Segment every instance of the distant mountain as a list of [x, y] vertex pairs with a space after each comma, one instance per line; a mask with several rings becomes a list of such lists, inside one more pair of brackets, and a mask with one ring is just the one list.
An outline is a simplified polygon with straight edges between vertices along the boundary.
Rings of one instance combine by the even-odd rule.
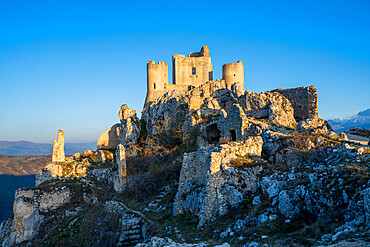
[[[52, 153], [52, 144], [41, 143], [37, 143], [25, 141], [17, 141], [13, 142], [9, 141], [0, 141], [0, 154], [11, 155], [47, 155]], [[78, 152], [82, 152], [88, 149], [92, 150], [96, 150], [96, 142], [89, 142], [85, 143], [65, 143], [65, 152], [68, 156]]]
[[353, 117], [347, 118], [340, 118], [326, 119], [336, 132], [339, 132], [347, 130], [354, 127], [362, 127], [368, 129], [370, 129], [370, 109], [366, 109], [366, 110], [359, 112], [355, 115]]
[[30, 175], [34, 175], [42, 168], [48, 163], [51, 162], [51, 155], [45, 155], [41, 156], [35, 155], [6, 155], [0, 154], [0, 175], [10, 175], [19, 176]]

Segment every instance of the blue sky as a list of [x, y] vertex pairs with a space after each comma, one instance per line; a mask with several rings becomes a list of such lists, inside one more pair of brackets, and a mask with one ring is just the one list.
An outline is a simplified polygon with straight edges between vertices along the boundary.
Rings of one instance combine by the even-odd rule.
[[150, 60], [170, 62], [173, 53], [185, 54], [199, 50], [204, 45], [209, 45], [214, 69], [214, 78], [221, 79], [221, 68], [224, 63], [243, 60], [245, 68], [245, 88], [257, 92], [283, 88], [313, 85], [318, 89], [320, 118], [347, 117], [370, 107], [370, 1], [231, 1], [149, 1], [0, 1], [0, 140], [26, 140], [38, 142], [51, 142], [57, 134], [57, 129], [64, 129], [67, 142], [95, 141], [103, 131], [119, 121], [118, 112], [121, 104], [126, 104], [141, 112], [146, 92], [146, 63]]

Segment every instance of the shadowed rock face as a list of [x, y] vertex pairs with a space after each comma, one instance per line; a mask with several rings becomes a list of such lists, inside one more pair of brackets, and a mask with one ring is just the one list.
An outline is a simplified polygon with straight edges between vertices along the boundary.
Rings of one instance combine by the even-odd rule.
[[37, 189], [32, 189], [22, 188], [17, 191], [15, 195], [14, 207], [13, 208], [14, 216], [12, 224], [12, 229], [10, 237], [8, 240], [8, 244], [4, 246], [11, 246], [26, 240], [31, 240], [37, 233], [40, 226], [44, 220], [44, 214], [54, 210], [64, 205], [70, 201], [71, 191], [67, 188], [55, 191], [47, 192]]
[[64, 161], [65, 160], [64, 143], [64, 134], [62, 130], [58, 130], [58, 139], [57, 141], [54, 137], [53, 147], [52, 162]]

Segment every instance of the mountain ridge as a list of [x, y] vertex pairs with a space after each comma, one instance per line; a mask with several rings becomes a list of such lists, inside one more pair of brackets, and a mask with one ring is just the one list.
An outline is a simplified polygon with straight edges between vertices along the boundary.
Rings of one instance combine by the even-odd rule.
[[[9, 155], [47, 155], [52, 153], [53, 145], [46, 143], [38, 143], [22, 140], [20, 141], [0, 141], [0, 154]], [[96, 142], [85, 142], [81, 143], [65, 143], [65, 151], [67, 155], [72, 155], [75, 153], [82, 152], [87, 149], [94, 150], [96, 149]]]
[[350, 129], [354, 127], [362, 127], [366, 129], [370, 129], [370, 108], [367, 109], [362, 111], [360, 111], [353, 116], [348, 118], [333, 118], [327, 119], [328, 122], [332, 127], [335, 132], [341, 132]]

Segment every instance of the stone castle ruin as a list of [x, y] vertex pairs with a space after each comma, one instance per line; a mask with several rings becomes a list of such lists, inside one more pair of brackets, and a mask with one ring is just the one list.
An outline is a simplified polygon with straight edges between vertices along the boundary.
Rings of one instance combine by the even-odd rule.
[[[215, 80], [208, 46], [203, 46], [200, 52], [191, 53], [187, 56], [173, 54], [173, 83], [168, 82], [168, 64], [151, 61], [147, 64], [147, 93], [144, 108], [139, 119], [135, 111], [126, 105], [121, 106], [116, 124], [102, 133], [97, 142], [97, 151], [88, 150], [66, 157], [64, 150], [64, 133], [60, 129], [54, 142], [52, 160], [36, 176], [36, 188], [22, 188], [16, 191], [13, 207], [13, 215], [0, 224], [0, 246], [74, 245], [81, 242], [85, 246], [135, 246], [210, 246], [199, 241], [195, 244], [177, 243], [166, 237], [166, 243], [155, 236], [158, 232], [150, 229], [166, 229], [167, 235], [185, 239], [194, 239], [194, 232], [201, 234], [199, 239], [209, 239], [214, 243], [225, 243], [217, 246], [230, 246], [226, 241], [232, 241], [233, 246], [262, 246], [273, 241], [284, 246], [313, 246], [337, 241], [345, 237], [367, 239], [370, 228], [370, 188], [368, 168], [370, 163], [370, 147], [349, 141], [345, 134], [337, 135], [325, 120], [318, 117], [317, 89], [313, 86], [273, 90], [265, 92], [253, 92], [244, 89], [244, 70], [242, 62], [225, 64], [222, 69], [222, 79]], [[193, 217], [176, 217], [183, 214], [198, 218], [198, 229], [189, 230], [194, 221]], [[292, 242], [294, 234], [300, 238], [298, 244], [287, 242], [286, 235]], [[181, 224], [188, 224], [187, 228], [175, 227]], [[132, 198], [134, 203], [124, 204]], [[262, 239], [263, 243], [251, 242]], [[370, 246], [366, 244], [350, 246]]]
[[[179, 54], [174, 54], [172, 59], [173, 63], [173, 83], [168, 83], [168, 64], [160, 60], [157, 64], [152, 60], [147, 63], [147, 94], [145, 104], [154, 101], [166, 93], [173, 90], [184, 92], [191, 91], [193, 88], [198, 87], [207, 82], [213, 81], [213, 71], [209, 48], [208, 46], [203, 46], [200, 52], [192, 52], [187, 56]], [[222, 72], [223, 76], [222, 80], [216, 80], [219, 81], [224, 81], [227, 89], [231, 90], [231, 85], [237, 83], [244, 90], [244, 67], [242, 62], [238, 61], [237, 63], [228, 63], [223, 65]]]
[[64, 142], [64, 134], [62, 130], [58, 130], [58, 136], [56, 140], [54, 137], [53, 146], [53, 151], [52, 158], [52, 162], [64, 161], [65, 159]]

